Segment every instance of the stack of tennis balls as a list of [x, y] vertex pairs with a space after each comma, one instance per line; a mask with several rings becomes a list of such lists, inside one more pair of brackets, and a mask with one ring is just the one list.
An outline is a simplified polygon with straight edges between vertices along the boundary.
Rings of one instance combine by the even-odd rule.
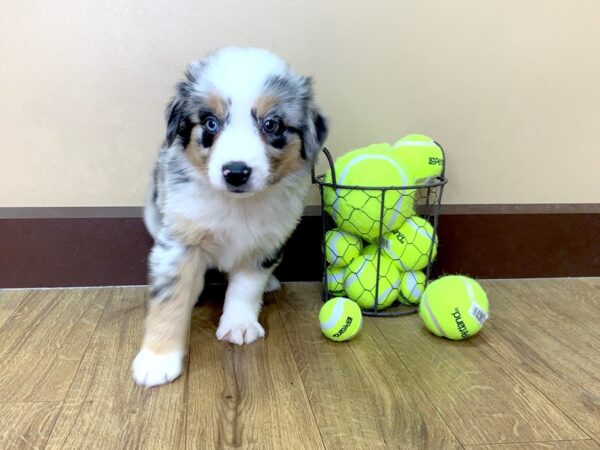
[[[382, 205], [382, 190], [367, 188], [413, 186], [440, 175], [443, 170], [443, 151], [432, 139], [423, 135], [411, 134], [400, 139], [392, 146], [386, 143], [375, 144], [349, 152], [335, 161], [336, 184], [346, 186], [360, 186], [368, 189], [352, 189], [325, 187], [323, 193], [325, 209], [333, 218], [338, 228], [327, 232], [325, 239], [327, 266], [326, 277], [327, 289], [333, 296], [348, 297], [364, 309], [383, 309], [389, 307], [397, 300], [403, 304], [417, 305], [424, 291], [426, 278], [423, 270], [437, 253], [437, 243], [430, 223], [414, 214], [415, 189], [386, 190]], [[328, 172], [325, 177], [325, 182], [333, 182], [332, 174]]]
[[[415, 184], [415, 179], [401, 163], [388, 143], [370, 145], [365, 148], [354, 150], [338, 158], [335, 163], [336, 185], [359, 186], [367, 189], [325, 188], [323, 193], [325, 209], [333, 218], [339, 228], [360, 237], [368, 242], [372, 242], [378, 239], [381, 227], [385, 230], [393, 230], [400, 226], [406, 217], [413, 213], [414, 191], [403, 192], [396, 190], [386, 191], [382, 213], [382, 198], [381, 191], [372, 188], [386, 186], [410, 186]], [[331, 171], [325, 175], [325, 182], [333, 182]]]
[[325, 258], [328, 264], [326, 269], [325, 280], [328, 292], [336, 297], [345, 297], [344, 282], [346, 272], [346, 268], [355, 258], [359, 256], [363, 247], [363, 241], [358, 237], [346, 231], [339, 229], [333, 229], [326, 232], [325, 237]]

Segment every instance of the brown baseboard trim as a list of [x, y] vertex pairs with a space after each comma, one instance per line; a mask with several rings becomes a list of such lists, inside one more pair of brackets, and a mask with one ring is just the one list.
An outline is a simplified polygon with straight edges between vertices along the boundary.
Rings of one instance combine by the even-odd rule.
[[442, 205], [441, 210], [441, 214], [453, 215], [460, 214], [562, 214], [596, 214], [600, 213], [600, 203], [586, 203], [584, 204], [466, 204]]
[[134, 207], [25, 207], [21, 208], [15, 207], [10, 207], [0, 208], [0, 219], [80, 219], [103, 218], [142, 218], [142, 207]]
[[[0, 219], [43, 219], [58, 218], [62, 219], [107, 218], [142, 218], [142, 206], [125, 206], [123, 207], [9, 207], [0, 208]], [[593, 214], [600, 213], [600, 203], [586, 203], [584, 204], [454, 204], [441, 206], [441, 214], [453, 215], [476, 214]], [[304, 216], [319, 216], [321, 209], [318, 205], [310, 205], [305, 207]]]
[[[596, 205], [444, 205], [439, 223], [440, 250], [433, 274], [460, 273], [483, 278], [510, 278], [600, 276], [600, 255], [596, 238], [600, 231], [600, 207]], [[141, 218], [141, 208], [0, 208], [0, 288], [132, 285], [146, 283], [146, 260], [152, 241], [145, 230]], [[277, 272], [283, 281], [313, 281], [321, 279], [320, 246], [321, 220], [318, 207], [309, 207], [298, 228], [286, 246], [284, 259]], [[220, 282], [222, 277], [210, 273], [207, 282]]]

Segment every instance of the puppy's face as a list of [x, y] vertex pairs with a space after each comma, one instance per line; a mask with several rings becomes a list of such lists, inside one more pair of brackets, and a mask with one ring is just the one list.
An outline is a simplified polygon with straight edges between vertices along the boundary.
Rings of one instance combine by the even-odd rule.
[[308, 166], [322, 146], [327, 132], [325, 121], [314, 104], [310, 79], [297, 75], [278, 57], [264, 50], [229, 48], [217, 52], [189, 68], [186, 79], [178, 85], [177, 94], [167, 109], [167, 145], [180, 144], [199, 175], [208, 179], [214, 188], [237, 195], [255, 193]]

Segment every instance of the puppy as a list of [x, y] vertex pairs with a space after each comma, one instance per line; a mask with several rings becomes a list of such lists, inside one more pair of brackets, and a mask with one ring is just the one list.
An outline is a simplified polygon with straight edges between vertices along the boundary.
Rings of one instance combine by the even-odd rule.
[[223, 311], [216, 334], [218, 339], [240, 345], [248, 344], [266, 335], [258, 319], [264, 291], [278, 289], [279, 283], [271, 274], [281, 258], [281, 249], [300, 219], [309, 183], [310, 167], [326, 138], [327, 124], [314, 102], [310, 79], [298, 75], [280, 58], [265, 50], [245, 48], [226, 48], [211, 54], [204, 60], [191, 65], [166, 110], [166, 137], [155, 165], [144, 212], [144, 221], [155, 242], [149, 258], [150, 299], [141, 349], [133, 362], [133, 378], [139, 385], [152, 386], [170, 382], [181, 374], [192, 308], [203, 288], [205, 270], [214, 268], [227, 273], [229, 284], [226, 292]]

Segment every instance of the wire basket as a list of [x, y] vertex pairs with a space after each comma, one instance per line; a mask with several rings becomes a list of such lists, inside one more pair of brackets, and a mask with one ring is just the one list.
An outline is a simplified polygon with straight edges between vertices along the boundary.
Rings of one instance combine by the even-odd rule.
[[[425, 179], [422, 184], [407, 186], [352, 186], [339, 184], [332, 157], [327, 148], [322, 148], [330, 169], [327, 174], [315, 175], [314, 165], [312, 171], [312, 182], [319, 186], [321, 203], [322, 231], [323, 302], [338, 296], [349, 297], [358, 302], [366, 316], [399, 316], [413, 314], [418, 311], [418, 299], [429, 282], [433, 263], [437, 252], [437, 227], [444, 186], [447, 182], [445, 175], [445, 156], [441, 176]], [[328, 265], [327, 258], [334, 254], [343, 260], [341, 267]], [[353, 295], [345, 294], [352, 289]], [[338, 229], [344, 232], [329, 231]]]

